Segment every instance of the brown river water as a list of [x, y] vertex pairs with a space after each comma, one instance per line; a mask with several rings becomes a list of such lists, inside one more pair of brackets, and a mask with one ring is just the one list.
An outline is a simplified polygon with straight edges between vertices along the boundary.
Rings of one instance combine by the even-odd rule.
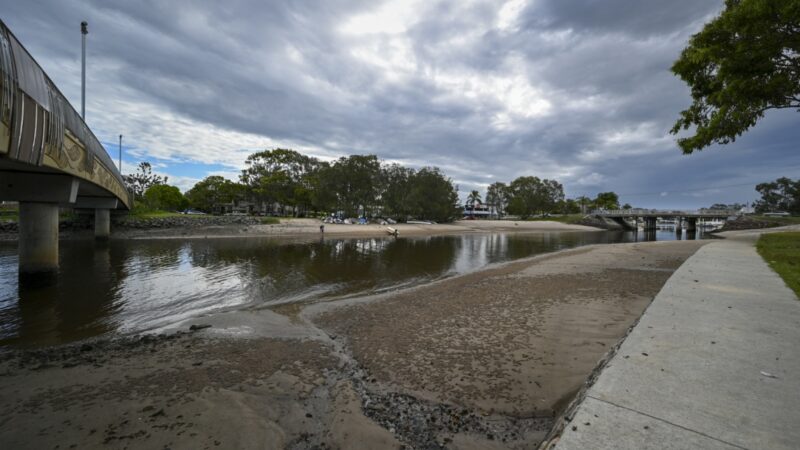
[[181, 240], [115, 240], [102, 244], [89, 240], [65, 240], [60, 242], [60, 271], [54, 283], [47, 286], [21, 286], [18, 280], [16, 242], [0, 242], [0, 348], [56, 345], [92, 337], [118, 335], [157, 330], [188, 318], [217, 311], [294, 302], [319, 301], [396, 289], [477, 270], [488, 265], [590, 244], [697, 238], [664, 230], [648, 234], [628, 232], [559, 232], [504, 234], [482, 234], [397, 238], [335, 238], [295, 240], [250, 237], [244, 238]]

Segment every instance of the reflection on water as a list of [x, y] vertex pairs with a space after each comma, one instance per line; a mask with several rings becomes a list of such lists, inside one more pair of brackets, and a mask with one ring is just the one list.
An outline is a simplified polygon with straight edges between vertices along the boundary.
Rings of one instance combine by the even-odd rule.
[[60, 270], [56, 283], [50, 286], [25, 288], [18, 284], [16, 243], [0, 243], [0, 345], [38, 346], [62, 343], [94, 336], [154, 329], [196, 315], [216, 310], [299, 301], [318, 300], [397, 288], [475, 270], [486, 265], [588, 244], [676, 239], [683, 237], [672, 231], [660, 231], [649, 234], [614, 232], [505, 234], [483, 234], [405, 238], [331, 239], [289, 242], [265, 238], [189, 240], [115, 241], [102, 245], [89, 241], [61, 241]]

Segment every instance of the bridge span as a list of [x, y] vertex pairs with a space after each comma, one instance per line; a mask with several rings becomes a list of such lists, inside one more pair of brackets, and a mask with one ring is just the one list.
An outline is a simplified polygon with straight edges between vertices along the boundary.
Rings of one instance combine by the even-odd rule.
[[611, 219], [626, 228], [630, 228], [628, 221], [633, 220], [636, 225], [640, 220], [643, 222], [645, 231], [651, 231], [656, 229], [658, 219], [673, 219], [677, 221], [676, 226], [680, 228], [685, 222], [687, 231], [695, 231], [696, 229], [698, 220], [704, 220], [708, 219], [717, 220], [726, 220], [740, 213], [735, 210], [666, 210], [644, 209], [635, 209], [611, 210], [597, 210], [592, 212], [593, 215]]
[[58, 219], [59, 207], [67, 207], [91, 209], [95, 210], [95, 236], [101, 239], [109, 237], [110, 209], [129, 209], [132, 205], [132, 196], [126, 189], [122, 176], [104, 148], [80, 116], [31, 55], [1, 20], [0, 22], [0, 200], [19, 202], [19, 257], [20, 275], [55, 271], [58, 267]]

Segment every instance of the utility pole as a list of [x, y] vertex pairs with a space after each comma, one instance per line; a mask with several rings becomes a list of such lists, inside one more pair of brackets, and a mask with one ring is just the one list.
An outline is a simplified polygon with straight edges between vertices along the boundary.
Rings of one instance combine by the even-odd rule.
[[122, 140], [123, 136], [121, 133], [119, 136], [119, 159], [118, 166], [120, 174], [122, 174], [122, 167], [121, 163], [122, 151]]
[[81, 76], [82, 74], [81, 85], [81, 115], [85, 122], [85, 88], [86, 74], [85, 76], [86, 68], [86, 36], [88, 33], [88, 23], [85, 21], [81, 21], [82, 47], [82, 69]]

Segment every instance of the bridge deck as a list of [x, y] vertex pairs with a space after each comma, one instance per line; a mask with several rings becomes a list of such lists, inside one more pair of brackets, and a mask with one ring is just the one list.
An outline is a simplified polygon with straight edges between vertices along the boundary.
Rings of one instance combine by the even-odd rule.
[[686, 218], [696, 218], [725, 219], [729, 217], [738, 215], [738, 211], [726, 210], [663, 210], [641, 209], [631, 209], [627, 210], [599, 210], [592, 213], [593, 215], [612, 218], [616, 217], [625, 218], [675, 218], [679, 217]]
[[[102, 145], [83, 120], [34, 59], [5, 25], [0, 20], [0, 177], [4, 182], [0, 184], [0, 200], [35, 201], [51, 201], [79, 206], [91, 207], [101, 200], [125, 209], [132, 207], [132, 199], [117, 168]], [[75, 191], [65, 196], [65, 185]], [[48, 197], [48, 190], [54, 195]]]

